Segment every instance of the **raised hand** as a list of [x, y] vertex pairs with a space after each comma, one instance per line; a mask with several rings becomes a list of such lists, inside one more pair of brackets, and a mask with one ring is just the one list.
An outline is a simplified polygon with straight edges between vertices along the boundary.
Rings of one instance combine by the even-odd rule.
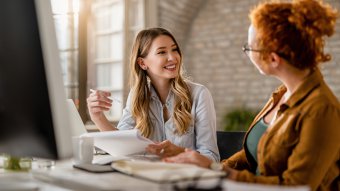
[[87, 99], [87, 104], [90, 116], [92, 120], [97, 126], [101, 131], [114, 130], [116, 130], [116, 128], [110, 124], [110, 123], [105, 116], [103, 112], [109, 110], [112, 105], [112, 100], [108, 97], [112, 95], [111, 94], [110, 92], [98, 90], [94, 90], [90, 89], [91, 93]]

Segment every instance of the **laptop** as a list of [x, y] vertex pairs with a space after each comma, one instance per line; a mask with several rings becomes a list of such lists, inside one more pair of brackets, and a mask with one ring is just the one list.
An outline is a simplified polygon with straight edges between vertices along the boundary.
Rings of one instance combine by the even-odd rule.
[[70, 121], [70, 123], [72, 131], [72, 136], [79, 136], [85, 133], [87, 133], [85, 126], [80, 116], [75, 104], [74, 103], [72, 99], [67, 99], [67, 107], [69, 111]]

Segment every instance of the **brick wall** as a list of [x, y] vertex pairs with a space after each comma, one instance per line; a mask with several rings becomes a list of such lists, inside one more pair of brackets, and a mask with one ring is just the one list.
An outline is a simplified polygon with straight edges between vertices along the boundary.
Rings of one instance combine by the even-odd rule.
[[[183, 50], [185, 68], [194, 81], [203, 84], [208, 87], [212, 94], [216, 108], [218, 129], [222, 129], [222, 119], [225, 114], [233, 108], [244, 107], [255, 109], [261, 108], [268, 98], [273, 89], [279, 85], [279, 81], [274, 78], [266, 76], [262, 76], [243, 53], [241, 49], [242, 45], [247, 41], [247, 32], [249, 24], [248, 13], [250, 8], [257, 4], [258, 0], [207, 0], [199, 1], [183, 0], [179, 1], [167, 0], [159, 0], [159, 22], [160, 26], [170, 29], [178, 40]], [[340, 99], [340, 19], [338, 19], [336, 28], [337, 32], [327, 43], [326, 51], [330, 53], [333, 57], [332, 61], [322, 66], [322, 71], [331, 88]], [[340, 10], [340, 2], [337, 0], [328, 0], [333, 6]]]
[[158, 12], [159, 20], [158, 22], [160, 27], [163, 27], [171, 31], [180, 45], [181, 49], [183, 49], [189, 38], [190, 32], [193, 22], [200, 10], [204, 5], [206, 1], [204, 0], [159, 0], [159, 8]]

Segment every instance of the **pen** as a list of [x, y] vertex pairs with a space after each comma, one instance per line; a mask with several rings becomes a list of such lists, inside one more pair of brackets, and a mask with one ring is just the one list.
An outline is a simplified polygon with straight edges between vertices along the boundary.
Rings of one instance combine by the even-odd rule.
[[[116, 102], [121, 104], [123, 102], [121, 101], [117, 98], [110, 96], [111, 97], [107, 97], [109, 98]], [[98, 91], [96, 90], [90, 89], [90, 92], [94, 93], [94, 92]]]

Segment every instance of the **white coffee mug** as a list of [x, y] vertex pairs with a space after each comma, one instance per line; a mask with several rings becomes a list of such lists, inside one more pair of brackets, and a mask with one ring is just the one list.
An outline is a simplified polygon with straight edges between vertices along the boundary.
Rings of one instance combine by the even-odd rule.
[[93, 159], [94, 143], [93, 137], [84, 137], [74, 136], [73, 138], [72, 136], [73, 146], [73, 156], [74, 164], [91, 164]]

